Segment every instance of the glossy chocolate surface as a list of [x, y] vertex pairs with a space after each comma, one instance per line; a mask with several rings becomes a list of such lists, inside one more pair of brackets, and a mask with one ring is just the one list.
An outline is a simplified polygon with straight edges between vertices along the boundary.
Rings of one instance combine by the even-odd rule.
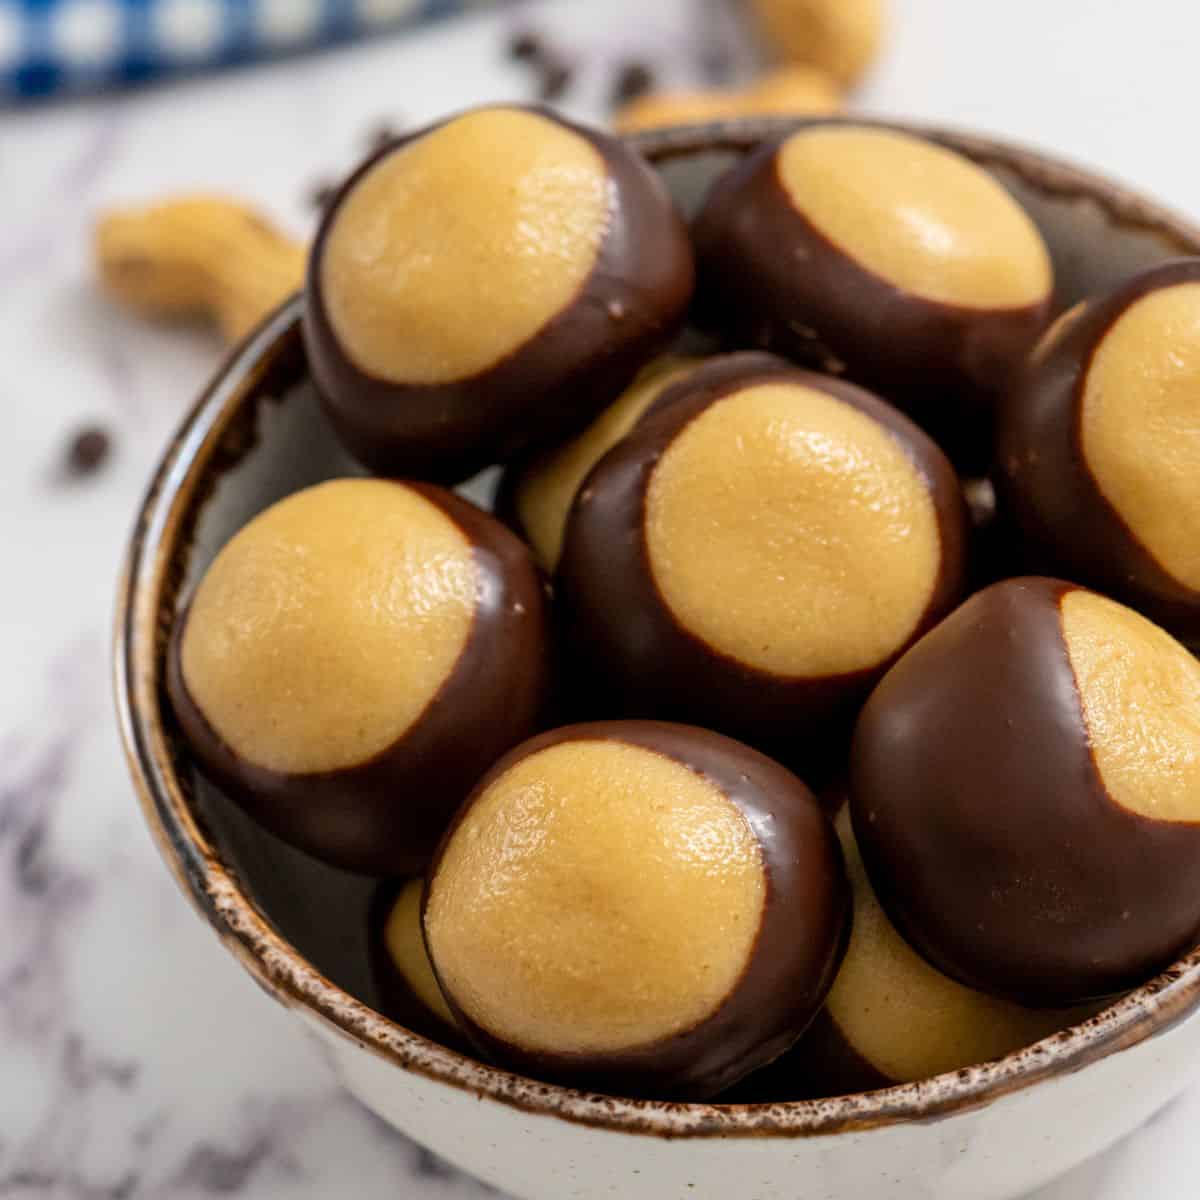
[[1132, 305], [1158, 289], [1200, 281], [1200, 259], [1182, 259], [1156, 267], [1137, 276], [1107, 296], [1094, 301], [1056, 337], [1022, 377], [1009, 400], [1000, 408], [994, 480], [1010, 552], [1023, 558], [1027, 568], [1061, 573], [1123, 600], [1195, 648], [1200, 642], [1200, 594], [1167, 574], [1101, 492], [1082, 451], [1080, 423], [1087, 375], [1095, 353], [1114, 325]]
[[[745, 371], [757, 368], [785, 368], [790, 365], [785, 359], [765, 352], [743, 351], [697, 360], [684, 375], [663, 387], [633, 424], [626, 436], [681, 397], [689, 396], [691, 379], [700, 371], [704, 372], [703, 379], [710, 383], [729, 374], [730, 379]], [[522, 537], [527, 537], [517, 506], [517, 491], [526, 472], [537, 465], [540, 455], [521, 457], [509, 463], [502, 474], [493, 505], [494, 514]]]
[[[515, 763], [550, 746], [572, 740], [608, 740], [643, 747], [683, 763], [715, 784], [744, 815], [760, 845], [767, 889], [761, 925], [743, 975], [716, 1012], [696, 1026], [667, 1039], [612, 1054], [582, 1055], [532, 1052], [499, 1039], [467, 1018], [447, 992], [450, 1007], [484, 1055], [525, 1074], [619, 1095], [701, 1099], [721, 1093], [754, 1068], [774, 1060], [797, 1040], [819, 1009], [835, 975], [849, 930], [850, 900], [840, 845], [816, 798], [802, 782], [783, 767], [746, 746], [706, 730], [660, 722], [614, 721], [571, 726], [534, 737], [501, 760], [476, 787], [472, 800]], [[447, 834], [447, 841], [470, 804], [469, 800]], [[430, 868], [430, 879], [436, 878], [439, 854]]]
[[702, 323], [721, 330], [733, 344], [757, 345], [868, 387], [910, 414], [963, 470], [985, 470], [990, 463], [993, 412], [1050, 316], [1052, 297], [1028, 307], [977, 309], [935, 301], [902, 290], [859, 263], [825, 236], [793, 203], [778, 176], [776, 155], [790, 134], [764, 144], [718, 180], [693, 226], [698, 268], [697, 313]]
[[724, 655], [683, 627], [663, 599], [653, 577], [644, 532], [645, 498], [650, 476], [666, 448], [691, 420], [731, 392], [762, 383], [792, 383], [820, 389], [877, 421], [898, 438], [928, 484], [936, 511], [941, 547], [941, 569], [926, 610], [909, 640], [914, 640], [957, 602], [964, 585], [968, 517], [957, 478], [940, 450], [903, 415], [856, 386], [795, 368], [768, 354], [745, 354], [718, 358], [666, 391], [632, 434], [602, 459], [582, 486], [590, 502], [576, 506], [570, 518], [558, 578], [568, 656], [575, 677], [586, 682], [578, 704], [620, 715], [690, 721], [741, 738], [807, 774], [837, 759], [857, 707], [892, 660], [868, 670], [827, 677], [786, 677], [773, 675]]
[[174, 711], [202, 769], [255, 819], [285, 841], [331, 864], [370, 874], [416, 874], [423, 870], [455, 809], [495, 758], [536, 729], [549, 690], [549, 615], [544, 584], [523, 544], [505, 527], [467, 501], [434, 485], [408, 484], [443, 510], [471, 541], [481, 585], [470, 634], [456, 665], [424, 712], [391, 747], [354, 767], [322, 773], [286, 774], [262, 768], [235, 753], [215, 732], [184, 683], [179, 653], [190, 610], [185, 608], [177, 621], [167, 656], [167, 687]]
[[934, 965], [966, 985], [1033, 1006], [1067, 1005], [1103, 997], [1143, 983], [1195, 942], [1200, 925], [1200, 898], [1194, 885], [1200, 858], [1200, 825], [1147, 819], [1117, 805], [1106, 792], [1095, 763], [1062, 631], [1060, 599], [1073, 585], [1052, 579], [1029, 577], [1003, 582], [976, 594], [901, 659], [874, 691], [858, 722], [853, 743], [851, 810], [855, 832], [878, 897], [900, 933]]
[[[405, 386], [370, 376], [353, 363], [337, 343], [323, 299], [319, 266], [323, 249], [338, 212], [338, 199], [326, 211], [310, 256], [304, 317], [304, 338], [313, 375], [331, 421], [347, 448], [376, 473], [454, 483], [528, 448], [574, 432], [622, 391], [639, 369], [674, 337], [683, 321], [694, 285], [694, 262], [685, 227], [662, 184], [647, 163], [617, 139], [535, 109], [588, 141], [605, 161], [611, 188], [611, 218], [591, 273], [575, 299], [525, 343], [479, 374], [445, 384]], [[384, 156], [439, 127], [434, 125], [388, 146], [361, 166], [340, 190], [339, 201]]]
[[718, 1098], [719, 1103], [730, 1104], [785, 1103], [869, 1091], [895, 1084], [854, 1049], [827, 1008], [822, 1008], [797, 1044], [773, 1062], [748, 1076]]

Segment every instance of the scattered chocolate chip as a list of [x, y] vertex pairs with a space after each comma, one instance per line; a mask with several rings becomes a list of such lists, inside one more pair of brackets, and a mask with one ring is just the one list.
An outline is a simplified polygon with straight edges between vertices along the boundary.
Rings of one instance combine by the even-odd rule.
[[514, 61], [531, 63], [538, 62], [546, 56], [546, 47], [540, 35], [530, 29], [522, 29], [513, 34], [507, 46], [507, 56]]
[[308, 203], [320, 213], [324, 212], [332, 202], [337, 192], [337, 185], [327, 180], [323, 180], [312, 186], [308, 195]]
[[319, 212], [324, 212], [335, 200], [342, 185], [330, 179], [322, 179], [315, 183], [308, 194], [308, 202]]
[[616, 108], [635, 100], [653, 89], [655, 82], [655, 75], [653, 70], [646, 62], [638, 60], [629, 60], [621, 65], [614, 80], [612, 95], [612, 106]]
[[111, 452], [112, 439], [108, 432], [98, 426], [85, 426], [73, 434], [67, 449], [66, 463], [69, 474], [80, 477], [90, 475], [100, 468]]
[[399, 124], [385, 120], [373, 127], [366, 140], [368, 151], [374, 153], [381, 150], [399, 138], [403, 132], [403, 128]]
[[538, 98], [542, 101], [551, 102], [561, 97], [567, 90], [572, 80], [574, 72], [570, 64], [559, 58], [542, 59], [539, 66], [540, 73], [538, 91]]

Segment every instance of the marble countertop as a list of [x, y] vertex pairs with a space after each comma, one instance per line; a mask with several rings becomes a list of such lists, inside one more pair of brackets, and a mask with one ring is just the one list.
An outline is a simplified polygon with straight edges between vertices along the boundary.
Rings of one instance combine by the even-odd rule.
[[[512, 15], [479, 17], [355, 49], [149, 91], [0, 115], [0, 432], [0, 1002], [0, 1197], [93, 1200], [223, 1195], [290, 1200], [352, 1195], [362, 1200], [447, 1200], [487, 1193], [382, 1125], [343, 1093], [290, 1019], [262, 996], [192, 913], [157, 858], [128, 787], [109, 702], [108, 639], [115, 574], [132, 514], [160, 446], [220, 357], [220, 345], [203, 330], [149, 328], [103, 304], [89, 276], [88, 227], [96, 209], [180, 189], [229, 190], [255, 199], [300, 233], [311, 223], [310, 188], [350, 164], [380, 120], [416, 122], [469, 102], [530, 96], [529, 76], [502, 56]], [[892, 0], [897, 26], [887, 59], [860, 100], [864, 107], [1011, 134], [1132, 180], [1184, 211], [1200, 217], [1200, 172], [1188, 138], [1200, 9], [1188, 0], [1014, 0], [986, 5], [947, 0]], [[687, 80], [698, 36], [701, 0], [562, 0], [539, 15], [577, 60], [577, 79], [563, 106], [583, 116], [601, 116], [612, 62], [649, 52], [671, 77]], [[1038, 1200], [1182, 1200], [1195, 1196], [1197, 1089], [1112, 1152], [1039, 1194]], [[60, 468], [71, 431], [94, 420], [114, 432], [113, 457], [92, 477], [70, 480]]]

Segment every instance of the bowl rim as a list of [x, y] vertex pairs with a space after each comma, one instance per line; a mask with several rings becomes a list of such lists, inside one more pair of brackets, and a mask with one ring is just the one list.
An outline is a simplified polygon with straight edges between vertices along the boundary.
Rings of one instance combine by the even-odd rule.
[[[113, 681], [118, 721], [128, 766], [144, 816], [161, 854], [190, 901], [260, 986], [285, 1006], [302, 1010], [329, 1031], [403, 1069], [460, 1090], [526, 1112], [625, 1133], [671, 1138], [824, 1136], [942, 1118], [966, 1112], [1164, 1033], [1200, 1007], [1200, 949], [1091, 1019], [996, 1061], [909, 1084], [829, 1099], [746, 1105], [684, 1104], [596, 1095], [525, 1078], [469, 1059], [402, 1027], [342, 990], [301, 956], [258, 909], [196, 819], [175, 768], [163, 714], [162, 660], [167, 628], [164, 602], [189, 512], [200, 503], [215, 454], [239, 413], [280, 357], [297, 349], [300, 297], [292, 297], [229, 355], [168, 443], [139, 508], [120, 577], [115, 613]], [[1112, 223], [1162, 238], [1181, 254], [1200, 254], [1200, 229], [1134, 190], [1058, 158], [988, 137], [917, 123], [855, 117], [803, 119], [759, 118], [644, 132], [626, 140], [655, 163], [706, 153], [744, 153], [770, 138], [802, 126], [833, 123], [868, 124], [921, 134], [967, 154], [978, 162], [1013, 173], [1035, 189], [1098, 204]]]

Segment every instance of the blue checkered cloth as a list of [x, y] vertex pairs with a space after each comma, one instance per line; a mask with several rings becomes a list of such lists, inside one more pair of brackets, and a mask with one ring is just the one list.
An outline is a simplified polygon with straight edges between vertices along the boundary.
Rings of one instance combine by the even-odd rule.
[[481, 6], [489, 0], [0, 0], [0, 101], [147, 81], [172, 73], [241, 63], [342, 41], [381, 29], [416, 23]]

